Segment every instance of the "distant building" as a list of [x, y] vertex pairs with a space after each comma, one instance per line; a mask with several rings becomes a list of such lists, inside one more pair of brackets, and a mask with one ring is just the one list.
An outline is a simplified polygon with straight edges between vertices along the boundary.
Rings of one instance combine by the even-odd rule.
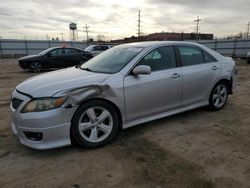
[[133, 36], [129, 38], [120, 39], [116, 40], [111, 40], [111, 42], [120, 43], [126, 43], [142, 41], [171, 41], [192, 40], [213, 40], [213, 34], [207, 34], [199, 33], [196, 37], [196, 34], [194, 33], [177, 33], [171, 32], [173, 33], [166, 32], [163, 32], [159, 33], [153, 33], [145, 36], [137, 37]]

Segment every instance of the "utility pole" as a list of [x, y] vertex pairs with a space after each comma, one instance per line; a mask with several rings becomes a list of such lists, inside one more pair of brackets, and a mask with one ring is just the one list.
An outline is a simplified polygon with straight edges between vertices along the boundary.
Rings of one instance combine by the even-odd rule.
[[89, 30], [88, 32], [89, 26], [88, 27], [86, 23], [85, 27], [85, 29], [87, 40], [87, 45], [88, 47], [89, 38], [88, 34]]
[[79, 41], [78, 30], [76, 30], [76, 36], [78, 41]]
[[196, 22], [196, 40], [198, 40], [199, 24], [199, 22], [202, 21], [199, 17], [199, 15], [196, 20], [193, 21]]
[[61, 30], [61, 34], [60, 32], [61, 36], [61, 40], [64, 41], [64, 34]]
[[140, 36], [141, 38], [141, 18], [140, 9], [138, 12], [138, 34], [137, 32], [139, 38]]
[[249, 35], [250, 25], [250, 20], [247, 25], [247, 31], [246, 36], [248, 39]]

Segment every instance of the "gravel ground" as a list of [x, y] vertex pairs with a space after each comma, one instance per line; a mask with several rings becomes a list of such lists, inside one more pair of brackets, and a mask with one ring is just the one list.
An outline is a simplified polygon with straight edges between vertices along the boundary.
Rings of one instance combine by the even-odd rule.
[[76, 188], [95, 187], [118, 187], [122, 188], [133, 187], [157, 188], [170, 187], [195, 187], [199, 188], [208, 187], [250, 187], [250, 115], [250, 88], [250, 67], [245, 61], [237, 61], [239, 72], [238, 88], [234, 95], [229, 97], [228, 103], [223, 110], [216, 112], [210, 112], [203, 108], [194, 110], [167, 118], [134, 127], [120, 132], [116, 138], [110, 145], [94, 150], [87, 150], [71, 146], [58, 149], [43, 151], [34, 150], [21, 145], [11, 131], [9, 110], [10, 94], [17, 84], [36, 74], [24, 71], [17, 66], [17, 59], [0, 59], [0, 187], [72, 187]]

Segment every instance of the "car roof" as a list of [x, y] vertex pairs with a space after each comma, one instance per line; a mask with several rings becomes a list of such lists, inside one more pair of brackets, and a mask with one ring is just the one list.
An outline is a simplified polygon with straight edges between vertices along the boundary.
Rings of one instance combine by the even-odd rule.
[[146, 41], [142, 42], [137, 42], [131, 43], [121, 44], [123, 47], [123, 45], [126, 46], [136, 47], [140, 47], [144, 48], [157, 46], [160, 45], [173, 45], [177, 44], [182, 45], [180, 44], [187, 45], [192, 45], [201, 46], [197, 43], [192, 42], [180, 41]]
[[83, 49], [75, 47], [67, 46], [56, 46], [58, 47], [54, 47], [48, 48], [52, 50], [55, 49], [66, 48], [75, 49], [79, 50], [84, 51]]
[[112, 46], [108, 44], [96, 44], [94, 45], [89, 45], [88, 47], [101, 46]]

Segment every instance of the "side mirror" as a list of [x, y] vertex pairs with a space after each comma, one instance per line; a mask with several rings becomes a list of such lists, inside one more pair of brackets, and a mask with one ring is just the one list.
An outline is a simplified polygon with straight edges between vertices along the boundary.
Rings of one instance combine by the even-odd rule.
[[132, 72], [133, 72], [134, 75], [146, 75], [151, 73], [151, 67], [146, 65], [139, 65], [135, 67]]
[[51, 53], [46, 53], [48, 54], [45, 56], [50, 57], [52, 56]]

